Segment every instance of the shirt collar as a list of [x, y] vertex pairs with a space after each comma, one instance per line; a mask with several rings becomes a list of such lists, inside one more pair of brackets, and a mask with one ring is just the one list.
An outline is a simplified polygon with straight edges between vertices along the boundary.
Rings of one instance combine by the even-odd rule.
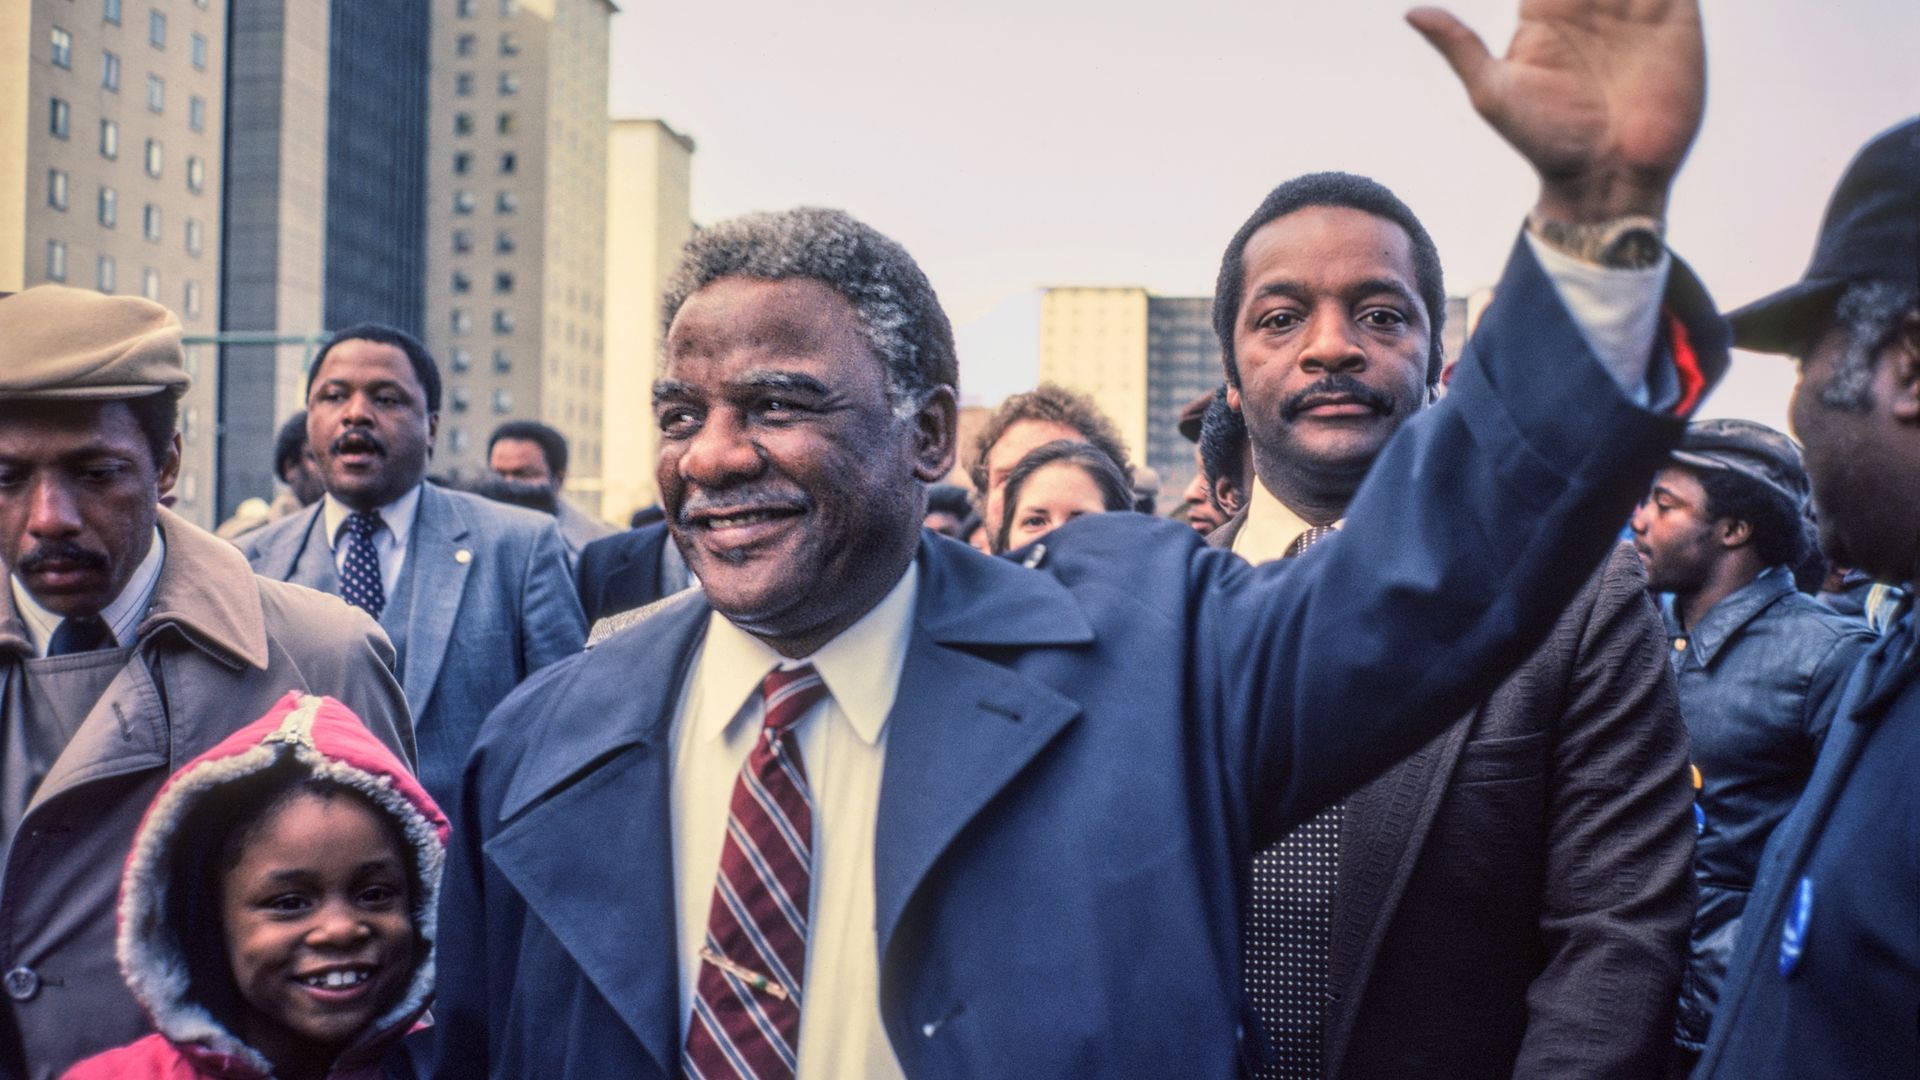
[[1777, 600], [1796, 591], [1791, 572], [1786, 566], [1773, 566], [1764, 570], [1749, 584], [1723, 598], [1710, 609], [1690, 631], [1677, 625], [1677, 604], [1670, 611], [1674, 629], [1689, 638], [1688, 651], [1703, 665], [1710, 664], [1717, 651], [1742, 628]]
[[[421, 495], [421, 485], [417, 484], [398, 498], [376, 510], [392, 537], [396, 548], [404, 548], [415, 520]], [[322, 512], [326, 536], [330, 549], [336, 548], [341, 529], [353, 510], [334, 497], [330, 492], [322, 499]]]
[[[883, 599], [861, 619], [806, 658], [790, 661], [759, 639], [736, 626], [717, 611], [711, 613], [698, 673], [703, 700], [745, 704], [756, 692], [767, 673], [775, 667], [812, 663], [856, 734], [869, 745], [878, 742], [895, 699], [911, 635], [911, 622], [917, 601], [919, 570], [915, 561]], [[719, 739], [742, 713], [738, 710], [706, 710], [697, 738]]]
[[[1291, 545], [1312, 526], [1276, 497], [1257, 478], [1250, 486], [1252, 490], [1246, 517], [1230, 549], [1249, 562], [1257, 565], [1285, 558]], [[1338, 529], [1343, 520], [1333, 523]]]
[[[116, 646], [124, 647], [133, 644], [134, 633], [149, 605], [165, 560], [165, 543], [157, 527], [148, 551], [119, 594], [99, 614], [113, 634]], [[25, 626], [35, 656], [45, 656], [51, 638], [64, 617], [42, 607], [15, 575], [9, 575], [15, 608]]]

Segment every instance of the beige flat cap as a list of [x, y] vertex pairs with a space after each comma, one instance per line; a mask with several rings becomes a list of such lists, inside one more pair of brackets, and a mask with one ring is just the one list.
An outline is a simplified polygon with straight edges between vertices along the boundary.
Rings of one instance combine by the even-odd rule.
[[43, 399], [127, 399], [167, 391], [179, 397], [191, 382], [183, 367], [182, 326], [174, 314], [159, 304], [138, 297], [102, 295], [93, 291], [48, 284], [0, 298], [0, 400]]

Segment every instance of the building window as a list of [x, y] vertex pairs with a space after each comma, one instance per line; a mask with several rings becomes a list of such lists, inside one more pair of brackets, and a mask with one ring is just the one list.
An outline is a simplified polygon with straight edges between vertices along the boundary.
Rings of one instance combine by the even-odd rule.
[[471, 214], [475, 207], [475, 199], [471, 190], [461, 189], [453, 192], [452, 205], [453, 212], [457, 214]]
[[460, 335], [467, 334], [471, 329], [471, 317], [469, 312], [462, 308], [453, 308], [450, 313], [450, 329], [453, 334]]
[[464, 374], [471, 370], [472, 364], [471, 354], [469, 350], [462, 348], [456, 348], [451, 351], [450, 360], [452, 371], [457, 374]]
[[511, 334], [515, 328], [515, 319], [512, 313], [503, 309], [496, 309], [493, 314], [492, 327], [495, 334]]
[[117, 227], [117, 192], [111, 187], [102, 186], [99, 190], [97, 205], [97, 219], [100, 225], [110, 228]]
[[67, 250], [64, 243], [50, 238], [47, 243], [46, 262], [46, 276], [50, 281], [65, 282], [67, 275]]
[[48, 190], [47, 197], [48, 205], [55, 209], [63, 211], [69, 209], [69, 174], [63, 170], [51, 168], [48, 173]]
[[458, 427], [452, 427], [449, 431], [449, 448], [452, 453], [458, 454], [464, 451], [468, 444], [468, 432]]
[[156, 139], [148, 138], [145, 144], [145, 170], [148, 176], [156, 178], [162, 176], [163, 160], [162, 144]]
[[69, 32], [56, 26], [50, 28], [51, 54], [51, 61], [55, 66], [67, 69], [72, 69], [72, 38]]
[[167, 22], [165, 14], [156, 10], [150, 12], [149, 27], [149, 40], [154, 47], [163, 48], [166, 40]]
[[203, 236], [201, 222], [197, 219], [189, 217], [185, 221], [184, 231], [185, 241], [185, 247], [189, 255], [198, 256], [203, 252]]
[[474, 79], [471, 72], [460, 72], [455, 75], [455, 92], [457, 96], [465, 97], [473, 95]]
[[497, 134], [506, 135], [513, 134], [516, 128], [516, 118], [513, 112], [501, 112], [497, 118]]
[[516, 247], [513, 235], [510, 230], [498, 230], [496, 235], [495, 252], [502, 254], [512, 253]]
[[452, 251], [457, 254], [463, 254], [471, 252], [473, 248], [472, 234], [469, 230], [457, 229], [452, 234], [451, 241]]
[[103, 50], [102, 57], [102, 69], [101, 84], [103, 88], [117, 93], [120, 88], [120, 61], [118, 56], [110, 50]]
[[507, 57], [517, 56], [521, 50], [516, 34], [510, 32], [500, 34], [499, 45], [500, 56]]
[[184, 288], [183, 303], [184, 313], [190, 318], [197, 318], [201, 313], [201, 292], [199, 284], [194, 281], [188, 281]]
[[464, 271], [456, 270], [451, 273], [451, 288], [454, 293], [464, 294], [471, 292], [471, 277]]
[[49, 122], [49, 131], [53, 136], [63, 139], [69, 138], [70, 132], [70, 108], [68, 103], [62, 99], [56, 97], [51, 99]]
[[510, 214], [517, 211], [517, 195], [511, 191], [499, 191], [496, 195], [496, 212], [502, 214]]
[[450, 390], [449, 398], [452, 409], [455, 413], [464, 413], [469, 409], [470, 397], [468, 390], [464, 387], [455, 387]]
[[161, 284], [159, 272], [153, 268], [149, 267], [143, 269], [142, 295], [148, 299], [159, 303], [160, 298]]
[[475, 5], [474, 0], [457, 0], [456, 7], [456, 15], [461, 18], [470, 18], [474, 17], [475, 11]]
[[470, 173], [472, 162], [472, 154], [465, 152], [459, 152], [454, 155], [453, 162], [453, 170], [456, 175], [466, 175]]
[[456, 40], [456, 54], [461, 57], [469, 57], [474, 56], [477, 48], [477, 35], [466, 33], [458, 36]]
[[150, 111], [157, 113], [162, 112], [164, 108], [165, 85], [163, 79], [159, 76], [149, 74], [147, 88], [147, 104]]
[[100, 123], [100, 137], [99, 150], [102, 157], [112, 160], [117, 159], [118, 147], [118, 123], [110, 119], [102, 119]]
[[493, 354], [493, 370], [499, 374], [509, 374], [512, 370], [512, 361], [510, 353], [503, 349], [494, 349]]
[[454, 133], [458, 136], [472, 135], [474, 128], [473, 119], [471, 113], [460, 112], [455, 114], [454, 121]]
[[96, 290], [105, 293], [112, 293], [116, 286], [116, 266], [113, 257], [108, 255], [102, 255], [97, 258], [96, 267]]
[[500, 14], [502, 18], [513, 18], [518, 12], [519, 6], [517, 0], [500, 0]]
[[189, 156], [186, 163], [186, 183], [190, 192], [199, 193], [203, 190], [205, 177], [205, 169], [204, 160], [197, 156]]
[[498, 414], [509, 414], [513, 408], [513, 398], [510, 390], [502, 388], [494, 391], [493, 398], [493, 409]]
[[103, 20], [107, 23], [118, 25], [122, 22], [122, 0], [103, 0]]
[[200, 34], [196, 33], [191, 35], [190, 46], [191, 63], [196, 69], [205, 70], [208, 62], [208, 39]]
[[143, 219], [143, 234], [147, 240], [156, 242], [161, 239], [162, 229], [162, 223], [161, 208], [155, 204], [149, 203], [144, 206]]
[[205, 131], [206, 101], [196, 94], [189, 97], [189, 116], [188, 120], [190, 129], [197, 132]]
[[514, 289], [515, 280], [512, 271], [496, 271], [494, 285], [495, 294], [511, 294]]
[[517, 94], [519, 87], [519, 82], [517, 73], [509, 71], [504, 71], [499, 74], [498, 89], [499, 94], [503, 96], [511, 96]]
[[503, 175], [511, 175], [517, 171], [517, 156], [515, 152], [509, 151], [500, 153], [499, 164], [499, 172]]

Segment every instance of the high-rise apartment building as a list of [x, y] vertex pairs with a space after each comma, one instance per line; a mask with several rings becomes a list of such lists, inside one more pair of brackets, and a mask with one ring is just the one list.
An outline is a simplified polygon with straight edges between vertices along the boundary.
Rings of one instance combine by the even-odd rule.
[[658, 435], [651, 405], [651, 385], [660, 360], [662, 294], [693, 228], [690, 215], [690, 171], [695, 142], [658, 119], [625, 119], [612, 121], [608, 155], [607, 252], [604, 388], [602, 514], [620, 522], [635, 509], [658, 501], [654, 470]]
[[[221, 203], [227, 0], [13, 0], [0, 9], [0, 137], [0, 291], [51, 282], [148, 297], [176, 311], [190, 337], [215, 331], [220, 303]], [[194, 345], [186, 356], [195, 383], [180, 403], [184, 453], [175, 509], [205, 525], [213, 520], [214, 426], [218, 360], [211, 349]]]
[[434, 7], [429, 115], [426, 340], [442, 364], [446, 384], [434, 470], [454, 478], [471, 478], [483, 470], [486, 438], [496, 424], [511, 418], [539, 419], [562, 431], [571, 445], [568, 491], [588, 510], [597, 510], [604, 462], [604, 321], [606, 312], [607, 94], [609, 19], [615, 8], [608, 0], [437, 0]]

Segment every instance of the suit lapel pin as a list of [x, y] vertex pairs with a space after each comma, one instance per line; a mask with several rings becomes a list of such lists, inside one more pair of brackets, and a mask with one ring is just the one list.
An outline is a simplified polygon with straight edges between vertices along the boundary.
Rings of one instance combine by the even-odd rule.
[[454, 554], [454, 558], [457, 563], [465, 565], [472, 561], [472, 554], [470, 550], [465, 548], [460, 548]]
[[1803, 876], [1799, 882], [1789, 911], [1782, 927], [1778, 965], [1782, 977], [1791, 977], [1804, 955], [1814, 900], [1814, 884], [1810, 876]]

